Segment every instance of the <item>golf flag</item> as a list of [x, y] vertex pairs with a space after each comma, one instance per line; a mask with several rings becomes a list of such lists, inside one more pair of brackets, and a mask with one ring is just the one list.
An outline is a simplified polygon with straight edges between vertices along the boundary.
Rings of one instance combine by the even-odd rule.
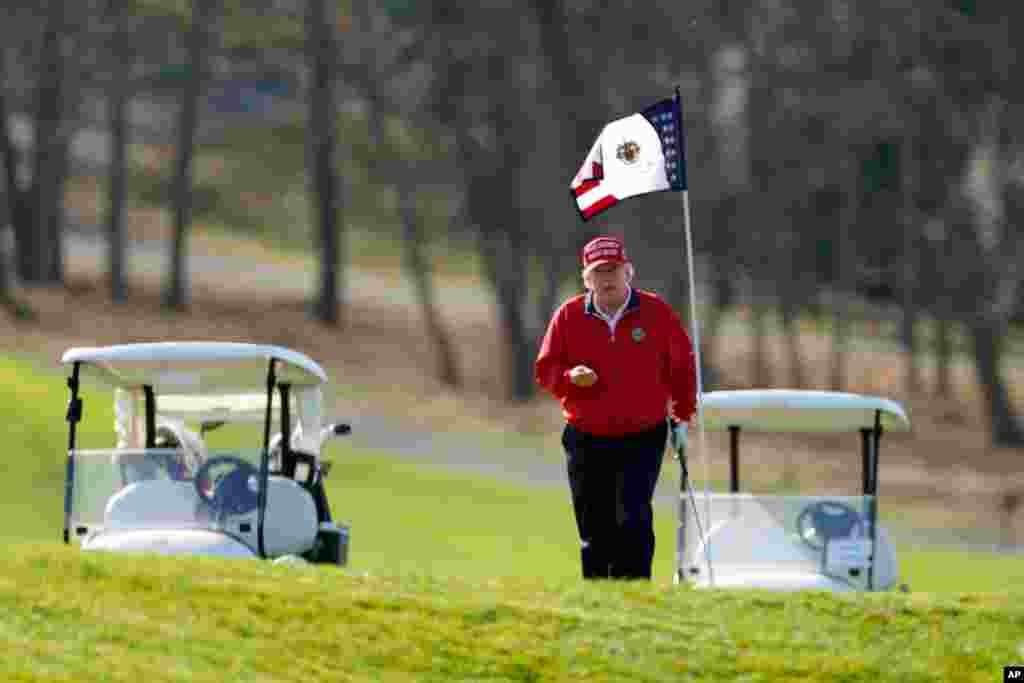
[[630, 197], [658, 191], [685, 191], [687, 187], [685, 145], [679, 92], [677, 87], [674, 97], [660, 101], [635, 114], [610, 122], [604, 127], [578, 172], [571, 182], [571, 191], [582, 219], [586, 221], [622, 200]]

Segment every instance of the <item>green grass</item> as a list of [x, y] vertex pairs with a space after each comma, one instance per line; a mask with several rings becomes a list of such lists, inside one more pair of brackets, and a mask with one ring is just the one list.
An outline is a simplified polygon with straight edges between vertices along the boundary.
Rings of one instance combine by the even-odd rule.
[[853, 595], [697, 591], [652, 585], [508, 578], [484, 579], [441, 578], [424, 573], [364, 573], [326, 568], [281, 567], [258, 562], [76, 554], [60, 546], [22, 545], [0, 558], [0, 674], [5, 680], [146, 681], [480, 681], [544, 681], [548, 680], [629, 681], [741, 680], [762, 681], [995, 681], [1007, 663], [1020, 660], [1024, 625], [1024, 604], [1004, 594], [925, 595]]
[[[438, 576], [458, 576], [481, 580], [491, 576], [529, 576], [566, 579], [578, 576], [578, 546], [568, 491], [529, 488], [451, 472], [443, 468], [402, 463], [384, 454], [363, 453], [358, 457], [337, 457], [329, 481], [329, 496], [335, 517], [352, 525], [352, 569], [376, 572], [423, 572]], [[671, 573], [671, 550], [665, 542], [658, 559], [666, 577]], [[668, 539], [671, 532], [665, 518], [661, 538]]]
[[1024, 554], [1009, 556], [983, 551], [966, 552], [957, 550], [923, 549], [914, 550], [902, 549], [899, 553], [901, 574], [912, 590], [930, 593], [957, 593], [966, 591], [979, 592], [1008, 593], [1024, 597]]

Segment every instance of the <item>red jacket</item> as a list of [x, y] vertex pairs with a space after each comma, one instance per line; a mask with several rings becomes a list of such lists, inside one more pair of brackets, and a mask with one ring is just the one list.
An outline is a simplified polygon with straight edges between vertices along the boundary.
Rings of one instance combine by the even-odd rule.
[[[589, 293], [577, 296], [564, 303], [552, 316], [535, 365], [535, 380], [560, 401], [566, 420], [583, 432], [600, 436], [619, 436], [650, 429], [666, 419], [669, 398], [674, 400], [673, 417], [687, 422], [696, 410], [696, 374], [692, 343], [677, 314], [654, 293], [634, 289], [613, 336], [607, 322], [597, 314]], [[585, 388], [572, 385], [568, 372], [577, 365], [584, 365], [596, 371], [598, 379], [593, 386]]]

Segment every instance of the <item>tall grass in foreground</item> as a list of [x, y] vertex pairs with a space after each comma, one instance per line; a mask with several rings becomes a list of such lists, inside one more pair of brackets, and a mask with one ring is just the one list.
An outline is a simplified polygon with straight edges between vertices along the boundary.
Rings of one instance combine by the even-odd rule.
[[252, 561], [77, 554], [59, 546], [20, 545], [0, 559], [0, 678], [6, 680], [141, 681], [535, 681], [558, 680], [613, 681], [1001, 681], [1002, 666], [1024, 659], [1024, 605], [1004, 594], [925, 595], [879, 594], [846, 595], [668, 590], [651, 584], [556, 582], [525, 578], [466, 580], [419, 573], [358, 573], [329, 568], [279, 566]]

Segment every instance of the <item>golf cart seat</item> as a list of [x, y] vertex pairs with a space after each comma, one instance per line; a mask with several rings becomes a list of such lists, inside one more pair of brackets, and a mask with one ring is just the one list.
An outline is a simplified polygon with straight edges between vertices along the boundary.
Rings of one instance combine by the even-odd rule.
[[108, 528], [141, 527], [156, 527], [186, 523], [195, 520], [195, 512], [199, 499], [191, 482], [162, 479], [151, 479], [130, 484], [108, 500], [104, 515], [104, 526]]
[[268, 487], [264, 528], [264, 537], [265, 549], [268, 556], [277, 556], [287, 554], [299, 554], [309, 551], [315, 544], [319, 526], [316, 504], [310, 492], [300, 484], [290, 478], [273, 475], [268, 478]]
[[[130, 484], [109, 500], [104, 515], [104, 527], [109, 529], [177, 527], [197, 522], [196, 511], [201, 504], [192, 482], [155, 479]], [[319, 527], [315, 502], [309, 492], [293, 480], [275, 476], [268, 479], [268, 492], [264, 532], [266, 555], [300, 554], [313, 548]]]

